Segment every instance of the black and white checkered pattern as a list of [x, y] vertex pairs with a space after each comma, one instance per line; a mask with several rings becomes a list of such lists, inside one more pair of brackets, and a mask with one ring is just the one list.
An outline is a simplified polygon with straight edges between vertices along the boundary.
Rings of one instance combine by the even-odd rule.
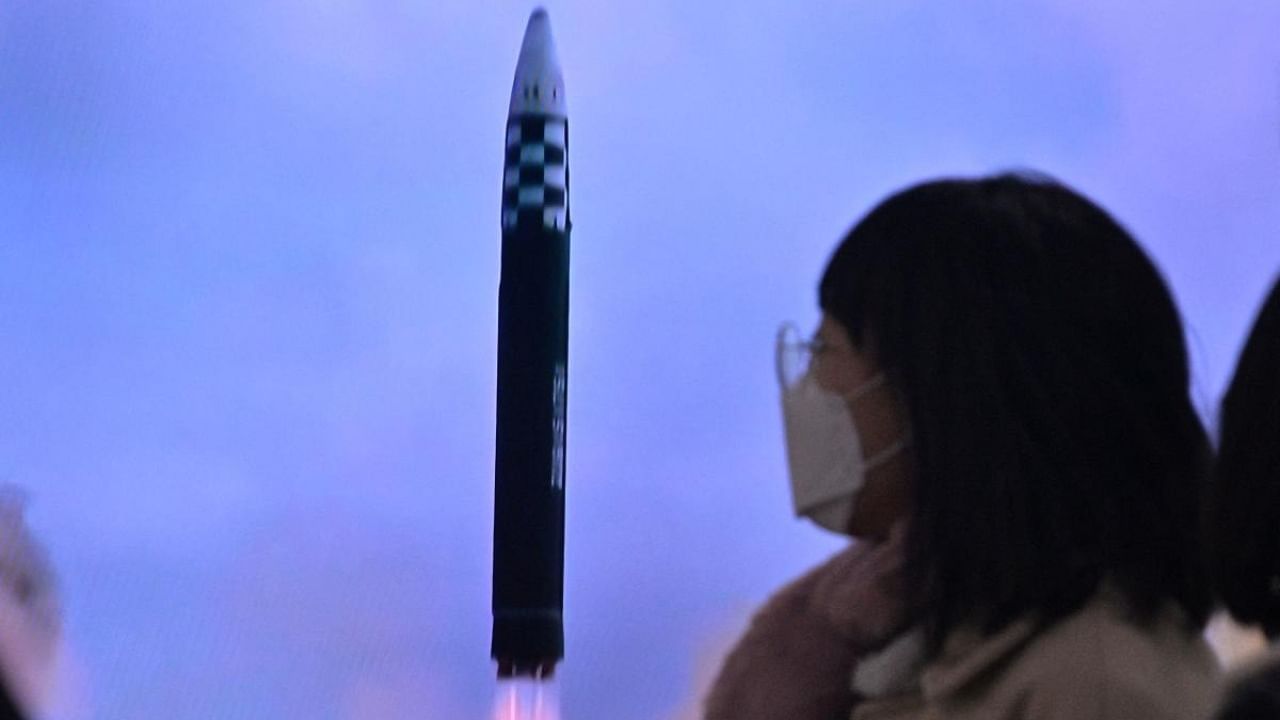
[[545, 116], [524, 115], [510, 118], [507, 129], [506, 154], [503, 188], [502, 225], [504, 229], [514, 228], [522, 222], [538, 222], [550, 230], [565, 231], [568, 224], [567, 160], [567, 124], [564, 118]]

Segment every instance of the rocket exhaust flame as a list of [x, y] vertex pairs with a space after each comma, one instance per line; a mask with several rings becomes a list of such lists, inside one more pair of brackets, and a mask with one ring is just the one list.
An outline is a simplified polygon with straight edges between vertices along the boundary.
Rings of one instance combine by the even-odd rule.
[[520, 679], [500, 683], [492, 720], [560, 720], [558, 699], [554, 684], [543, 681]]

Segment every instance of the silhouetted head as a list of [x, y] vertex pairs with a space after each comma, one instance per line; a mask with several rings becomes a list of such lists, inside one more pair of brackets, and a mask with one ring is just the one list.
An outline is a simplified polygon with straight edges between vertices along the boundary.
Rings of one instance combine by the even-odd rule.
[[0, 720], [24, 720], [28, 717], [19, 707], [13, 696], [3, 684], [0, 684]]
[[1280, 717], [1280, 662], [1273, 660], [1247, 674], [1230, 687], [1220, 708], [1214, 716], [1214, 720], [1269, 720]]
[[1280, 280], [1266, 298], [1238, 360], [1236, 370], [1221, 405], [1219, 421], [1219, 450], [1211, 491], [1210, 514], [1214, 580], [1219, 595], [1232, 615], [1244, 624], [1260, 624], [1269, 637], [1280, 637]]
[[[876, 535], [899, 515], [909, 515], [908, 580], [934, 647], [960, 623], [976, 623], [991, 631], [1026, 613], [1053, 620], [1083, 605], [1104, 579], [1114, 582], [1141, 614], [1171, 601], [1184, 609], [1192, 625], [1202, 625], [1211, 602], [1199, 544], [1201, 498], [1211, 456], [1206, 433], [1188, 397], [1189, 371], [1181, 321], [1168, 288], [1150, 259], [1124, 229], [1096, 204], [1052, 180], [1020, 174], [972, 180], [942, 180], [912, 187], [885, 200], [856, 225], [836, 250], [821, 281], [819, 299], [825, 321], [844, 333], [867, 373], [883, 372], [897, 411], [881, 425], [903, 424], [912, 439], [898, 471], [867, 480], [852, 523], [861, 535]], [[857, 417], [860, 432], [873, 423]]]

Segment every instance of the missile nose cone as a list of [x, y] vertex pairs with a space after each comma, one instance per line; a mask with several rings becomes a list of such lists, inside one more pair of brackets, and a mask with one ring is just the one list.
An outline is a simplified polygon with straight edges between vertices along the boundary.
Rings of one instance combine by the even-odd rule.
[[530, 15], [522, 43], [521, 54], [522, 59], [527, 55], [535, 55], [539, 53], [547, 53], [554, 59], [554, 44], [551, 32], [549, 16], [545, 9], [539, 7]]
[[544, 8], [537, 8], [530, 16], [524, 36], [515, 73], [509, 110], [511, 115], [526, 114], [567, 115], [564, 81], [551, 32], [549, 17]]

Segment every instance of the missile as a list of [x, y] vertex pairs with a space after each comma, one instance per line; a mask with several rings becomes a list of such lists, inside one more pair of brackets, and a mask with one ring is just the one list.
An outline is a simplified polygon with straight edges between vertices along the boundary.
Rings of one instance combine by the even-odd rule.
[[498, 331], [493, 580], [491, 657], [497, 661], [499, 678], [530, 677], [540, 680], [551, 676], [563, 654], [563, 570], [570, 228], [567, 143], [568, 137], [565, 89], [546, 12], [539, 7], [529, 18], [516, 68], [506, 126], [501, 218], [502, 237]]

